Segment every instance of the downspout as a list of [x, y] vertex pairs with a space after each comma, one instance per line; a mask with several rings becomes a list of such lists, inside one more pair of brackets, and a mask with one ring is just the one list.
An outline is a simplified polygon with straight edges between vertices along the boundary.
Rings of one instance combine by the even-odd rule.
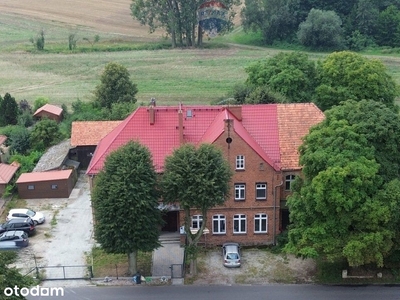
[[[277, 188], [283, 185], [283, 181], [281, 176], [281, 181], [279, 185], [274, 186], [274, 195], [273, 218], [273, 245], [276, 245], [276, 211], [277, 205], [276, 207], [277, 195]], [[282, 174], [281, 175], [282, 177]]]

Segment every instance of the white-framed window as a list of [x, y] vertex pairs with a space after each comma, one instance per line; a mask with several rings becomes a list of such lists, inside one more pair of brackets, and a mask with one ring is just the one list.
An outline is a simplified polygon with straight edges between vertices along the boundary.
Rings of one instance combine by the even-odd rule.
[[213, 233], [216, 234], [225, 234], [226, 232], [226, 219], [224, 215], [214, 215], [213, 218]]
[[295, 180], [296, 176], [294, 175], [287, 175], [285, 178], [285, 189], [286, 191], [290, 191], [292, 187], [292, 185]]
[[236, 170], [244, 170], [245, 168], [245, 159], [244, 155], [239, 155], [237, 156], [236, 157]]
[[29, 190], [34, 190], [35, 188], [35, 186], [33, 185], [28, 185], [27, 188]]
[[235, 184], [235, 200], [245, 200], [245, 184], [240, 183], [236, 183], [238, 184]]
[[193, 215], [192, 218], [192, 229], [200, 229], [201, 226], [203, 221], [203, 216], [201, 215]]
[[236, 214], [238, 215], [234, 215], [233, 219], [234, 223], [233, 230], [234, 233], [246, 233], [246, 215], [242, 214]]
[[259, 200], [266, 200], [267, 198], [267, 184], [265, 183], [256, 183], [256, 199]]
[[258, 213], [260, 214], [255, 214], [254, 221], [255, 226], [254, 228], [254, 232], [257, 233], [267, 233], [267, 221], [268, 219], [267, 214], [263, 213]]

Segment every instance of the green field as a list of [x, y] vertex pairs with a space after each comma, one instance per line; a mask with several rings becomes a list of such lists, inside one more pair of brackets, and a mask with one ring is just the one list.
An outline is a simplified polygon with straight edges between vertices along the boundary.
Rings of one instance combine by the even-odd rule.
[[[206, 104], [225, 97], [234, 85], [244, 82], [246, 78], [245, 67], [256, 60], [274, 55], [281, 50], [234, 44], [228, 44], [224, 47], [211, 47], [203, 49], [194, 49], [115, 51], [105, 51], [137, 44], [132, 38], [122, 38], [117, 35], [100, 33], [100, 42], [94, 46], [102, 51], [82, 53], [92, 49], [89, 43], [83, 40], [84, 37], [93, 38], [96, 33], [83, 27], [69, 27], [59, 23], [49, 24], [30, 19], [0, 14], [0, 94], [10, 93], [18, 101], [25, 99], [32, 103], [39, 96], [48, 97], [53, 104], [69, 104], [79, 98], [85, 101], [91, 99], [92, 92], [100, 81], [100, 75], [108, 62], [117, 62], [127, 67], [131, 75], [131, 80], [138, 85], [138, 103], [147, 104], [152, 97], [156, 98], [159, 105], [175, 105], [180, 102], [188, 104]], [[384, 56], [384, 61], [388, 66], [388, 70], [400, 84], [400, 59], [393, 56]], [[40, 28], [44, 28], [46, 33], [45, 52], [37, 52], [29, 39], [36, 36]], [[251, 37], [246, 38], [246, 34], [239, 29], [230, 35], [219, 39], [226, 44], [241, 41], [251, 41]], [[77, 36], [77, 50], [68, 51], [68, 36], [71, 32]], [[324, 57], [321, 53], [309, 53], [312, 58]], [[206, 41], [208, 45], [219, 41]]]

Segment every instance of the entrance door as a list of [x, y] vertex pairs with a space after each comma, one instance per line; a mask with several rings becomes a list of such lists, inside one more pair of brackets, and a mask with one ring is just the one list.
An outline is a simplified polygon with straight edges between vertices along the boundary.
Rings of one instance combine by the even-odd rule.
[[164, 225], [161, 230], [163, 231], [170, 232], [174, 232], [178, 231], [178, 224], [179, 212], [177, 211], [167, 211], [163, 216]]

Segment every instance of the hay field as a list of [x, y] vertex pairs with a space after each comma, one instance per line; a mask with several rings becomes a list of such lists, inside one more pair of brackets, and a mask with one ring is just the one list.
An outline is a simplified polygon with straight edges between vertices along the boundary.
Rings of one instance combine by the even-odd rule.
[[28, 53], [26, 49], [34, 46], [28, 41], [43, 29], [46, 35], [46, 43], [63, 43], [67, 48], [68, 34], [73, 33], [78, 37], [77, 48], [84, 43], [83, 37], [93, 38], [97, 33], [102, 41], [124, 40], [134, 42], [160, 40], [164, 32], [148, 33], [148, 28], [133, 20], [130, 14], [130, 0], [88, 1], [68, 0], [1, 0], [0, 5], [0, 77], [0, 94], [10, 93], [17, 101], [25, 99], [32, 103], [39, 96], [48, 97], [53, 104], [69, 104], [77, 99], [88, 100], [92, 97], [92, 93], [106, 64], [112, 61], [120, 63], [128, 68], [132, 81], [138, 85], [138, 102], [147, 103], [151, 97], [157, 97], [159, 104], [196, 103], [206, 103], [222, 97], [237, 83], [244, 82], [246, 75], [244, 69], [250, 62], [268, 55], [273, 50], [238, 48], [220, 49], [214, 50], [184, 49], [148, 51], [102, 52], [61, 54], [49, 53]]

